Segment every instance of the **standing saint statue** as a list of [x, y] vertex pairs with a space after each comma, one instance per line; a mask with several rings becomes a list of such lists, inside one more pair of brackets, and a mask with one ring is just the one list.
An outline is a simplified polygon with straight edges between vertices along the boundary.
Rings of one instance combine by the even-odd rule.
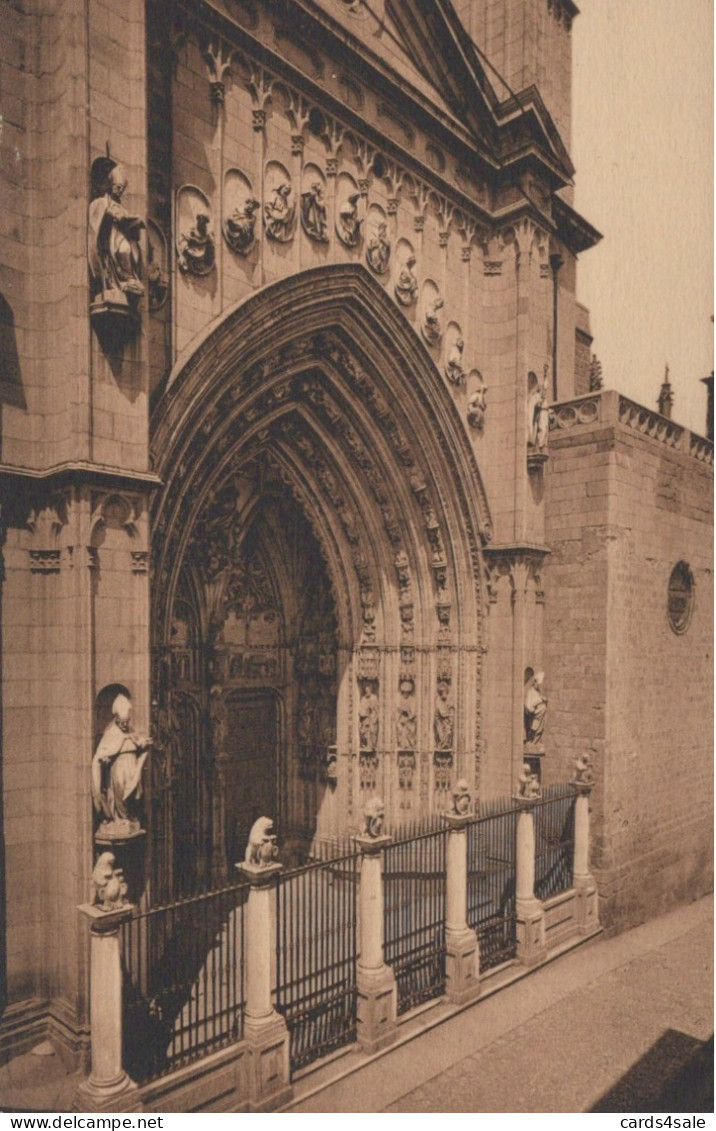
[[119, 694], [112, 704], [113, 719], [106, 729], [98, 745], [92, 760], [92, 794], [95, 810], [104, 817], [100, 827], [101, 832], [118, 837], [138, 832], [140, 827], [136, 814], [136, 802], [141, 796], [141, 782], [143, 767], [154, 740], [132, 730], [132, 703], [125, 695]]
[[525, 742], [532, 744], [541, 743], [543, 737], [545, 718], [549, 702], [543, 693], [542, 686], [544, 679], [544, 672], [533, 673], [529, 667], [526, 671], [524, 694], [524, 710]]
[[140, 232], [145, 226], [144, 221], [135, 216], [131, 216], [122, 204], [122, 198], [128, 183], [126, 172], [122, 165], [116, 164], [108, 174], [108, 191], [90, 203], [88, 215], [88, 256], [93, 285], [94, 296], [98, 298], [104, 293], [114, 291], [135, 300], [144, 295], [144, 287], [141, 281], [142, 261], [139, 239]]
[[379, 724], [379, 702], [375, 686], [372, 681], [366, 681], [363, 690], [359, 703], [359, 726], [360, 748], [363, 751], [375, 752], [377, 748]]

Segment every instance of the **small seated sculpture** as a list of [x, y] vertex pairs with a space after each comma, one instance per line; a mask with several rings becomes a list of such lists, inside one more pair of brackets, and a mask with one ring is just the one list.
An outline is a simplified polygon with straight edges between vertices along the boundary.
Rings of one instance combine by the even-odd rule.
[[136, 806], [142, 792], [142, 770], [154, 740], [132, 730], [132, 703], [125, 695], [119, 694], [112, 704], [113, 719], [104, 732], [93, 757], [91, 771], [92, 794], [95, 810], [105, 818], [100, 825], [98, 833], [115, 838], [137, 835], [140, 829]]
[[470, 396], [468, 400], [466, 416], [470, 427], [481, 430], [483, 428], [486, 410], [486, 397], [487, 387], [483, 384], [476, 389]]
[[267, 238], [277, 242], [289, 242], [293, 236], [295, 213], [295, 205], [291, 199], [291, 185], [287, 182], [282, 182], [274, 188], [271, 198], [264, 205], [264, 226]]
[[260, 867], [266, 867], [278, 859], [277, 837], [273, 833], [273, 820], [266, 817], [260, 817], [254, 823], [251, 829], [245, 853], [245, 863]]
[[385, 818], [384, 803], [379, 797], [373, 797], [367, 802], [364, 814], [364, 832], [366, 836], [375, 839], [383, 834]]
[[91, 879], [95, 890], [95, 902], [102, 911], [115, 911], [127, 905], [127, 895], [128, 887], [123, 874], [123, 870], [115, 867], [116, 858], [112, 852], [103, 852], [98, 858], [92, 873]]
[[215, 260], [215, 246], [213, 233], [209, 229], [210, 217], [204, 213], [198, 213], [195, 220], [195, 226], [191, 228], [188, 234], [182, 233], [177, 241], [178, 259], [179, 270], [184, 274], [190, 274], [196, 276], [205, 276], [213, 269]]
[[340, 240], [349, 248], [356, 248], [360, 240], [362, 223], [358, 213], [358, 204], [360, 200], [360, 193], [354, 192], [348, 196], [339, 209], [336, 224], [336, 230]]
[[437, 345], [440, 341], [442, 337], [442, 325], [439, 312], [444, 305], [444, 299], [438, 294], [428, 305], [426, 308], [421, 329], [424, 338], [427, 343], [431, 345]]
[[369, 265], [377, 274], [384, 274], [388, 269], [391, 250], [391, 245], [387, 233], [387, 223], [381, 222], [378, 226], [377, 232], [370, 238], [366, 251], [366, 258]]
[[413, 270], [416, 263], [416, 256], [411, 254], [400, 271], [394, 288], [396, 297], [401, 304], [405, 306], [411, 305], [416, 299], [418, 287], [418, 280]]
[[141, 252], [138, 238], [145, 224], [139, 217], [131, 216], [121, 203], [128, 181], [124, 167], [118, 163], [110, 171], [107, 179], [108, 191], [90, 203], [88, 215], [88, 256], [92, 281], [93, 297], [99, 301], [114, 294], [114, 302], [136, 301], [145, 293], [141, 279]]
[[458, 337], [451, 347], [449, 351], [445, 369], [445, 375], [451, 383], [458, 385], [464, 381], [465, 373], [463, 366], [463, 359], [464, 341], [462, 337]]
[[324, 190], [320, 181], [316, 181], [311, 186], [309, 190], [301, 194], [301, 222], [304, 230], [308, 236], [318, 242], [328, 242], [328, 233], [327, 211], [324, 199]]
[[454, 815], [461, 816], [465, 816], [469, 812], [471, 803], [471, 798], [467, 781], [463, 777], [456, 782], [452, 790], [452, 811]]
[[542, 742], [545, 720], [549, 700], [542, 694], [542, 684], [544, 680], [544, 672], [533, 673], [529, 667], [526, 672], [524, 706], [525, 742], [534, 745]]
[[537, 800], [541, 795], [541, 790], [537, 774], [533, 772], [529, 764], [525, 762], [522, 767], [521, 773], [518, 777], [518, 797], [525, 800]]
[[243, 256], [248, 254], [255, 241], [256, 210], [260, 207], [260, 202], [248, 196], [242, 207], [236, 207], [226, 219], [224, 231], [227, 242], [234, 251]]
[[595, 780], [595, 775], [592, 761], [587, 753], [582, 753], [574, 761], [575, 775], [572, 784], [589, 786], [593, 785]]

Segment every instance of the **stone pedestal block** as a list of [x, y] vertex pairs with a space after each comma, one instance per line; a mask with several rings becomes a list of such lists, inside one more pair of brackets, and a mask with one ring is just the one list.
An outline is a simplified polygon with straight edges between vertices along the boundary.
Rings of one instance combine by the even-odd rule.
[[544, 917], [544, 911], [541, 903], [538, 899], [526, 900], [518, 899], [516, 908], [517, 922], [517, 958], [523, 964], [529, 966], [535, 965], [545, 959], [547, 953]]
[[284, 1019], [274, 1011], [270, 1016], [260, 1021], [246, 1020], [244, 1034], [247, 1044], [247, 1072], [249, 1099], [249, 1110], [253, 1112], [264, 1112], [274, 1110], [287, 1102], [293, 1093], [290, 1081], [290, 1038]]
[[576, 901], [575, 916], [579, 935], [589, 935], [598, 925], [599, 921], [598, 910], [598, 894], [594, 879], [590, 876], [575, 877], [574, 884], [576, 895]]
[[359, 965], [357, 983], [357, 1029], [359, 1043], [365, 1052], [374, 1053], [390, 1045], [395, 1038], [397, 1026], [397, 990], [393, 971], [385, 965], [376, 969], [366, 970]]
[[470, 927], [460, 931], [446, 930], [446, 996], [451, 1002], [461, 1005], [473, 1000], [479, 995], [479, 948], [476, 933]]

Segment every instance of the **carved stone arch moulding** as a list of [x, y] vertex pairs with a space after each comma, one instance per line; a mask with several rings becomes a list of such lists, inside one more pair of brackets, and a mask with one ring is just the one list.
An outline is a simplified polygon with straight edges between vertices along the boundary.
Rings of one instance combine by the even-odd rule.
[[[335, 575], [347, 569], [360, 604], [363, 627], [369, 630], [379, 594], [372, 572], [377, 546], [400, 592], [401, 551], [407, 551], [412, 581], [404, 591], [405, 618], [397, 628], [407, 633], [410, 599], [422, 585], [422, 601], [432, 593], [434, 636], [447, 664], [453, 651], [471, 647], [452, 679], [465, 669], [471, 695], [479, 696], [481, 655], [481, 548], [491, 537], [489, 509], [470, 443], [445, 382], [410, 326], [365, 266], [341, 264], [310, 270], [253, 295], [212, 327], [171, 376], [153, 417], [153, 452], [157, 471], [165, 481], [164, 495], [155, 503], [154, 536], [159, 562], [154, 606], [162, 604], [180, 553], [182, 534], [192, 522], [193, 502], [210, 477], [224, 476], [232, 460], [241, 462], [262, 451], [282, 465], [293, 495], [325, 541], [334, 541]], [[288, 418], [306, 422], [311, 443], [329, 439], [337, 457], [323, 469], [280, 429]], [[341, 488], [350, 470], [361, 491], [358, 519], [369, 521], [371, 542], [364, 551], [355, 541], [350, 510], [357, 505]], [[477, 700], [470, 716], [476, 720], [474, 751], [480, 750], [480, 709]], [[403, 538], [411, 529], [412, 547]]]

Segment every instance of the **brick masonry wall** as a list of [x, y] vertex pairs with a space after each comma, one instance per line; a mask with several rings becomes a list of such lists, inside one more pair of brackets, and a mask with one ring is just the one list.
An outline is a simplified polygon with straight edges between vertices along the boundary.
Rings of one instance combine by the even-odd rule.
[[[552, 548], [544, 578], [547, 598], [545, 651], [550, 697], [547, 780], [563, 779], [576, 752], [591, 750], [599, 781], [593, 797], [593, 867], [600, 891], [602, 921], [611, 929], [624, 929], [676, 903], [697, 897], [711, 888], [712, 800], [712, 512], [713, 482], [711, 468], [688, 454], [616, 421], [617, 394], [602, 399], [602, 421], [552, 433], [546, 489], [547, 540]], [[695, 608], [688, 631], [677, 636], [667, 619], [667, 589], [671, 570], [678, 560], [688, 561], [695, 580]]]

